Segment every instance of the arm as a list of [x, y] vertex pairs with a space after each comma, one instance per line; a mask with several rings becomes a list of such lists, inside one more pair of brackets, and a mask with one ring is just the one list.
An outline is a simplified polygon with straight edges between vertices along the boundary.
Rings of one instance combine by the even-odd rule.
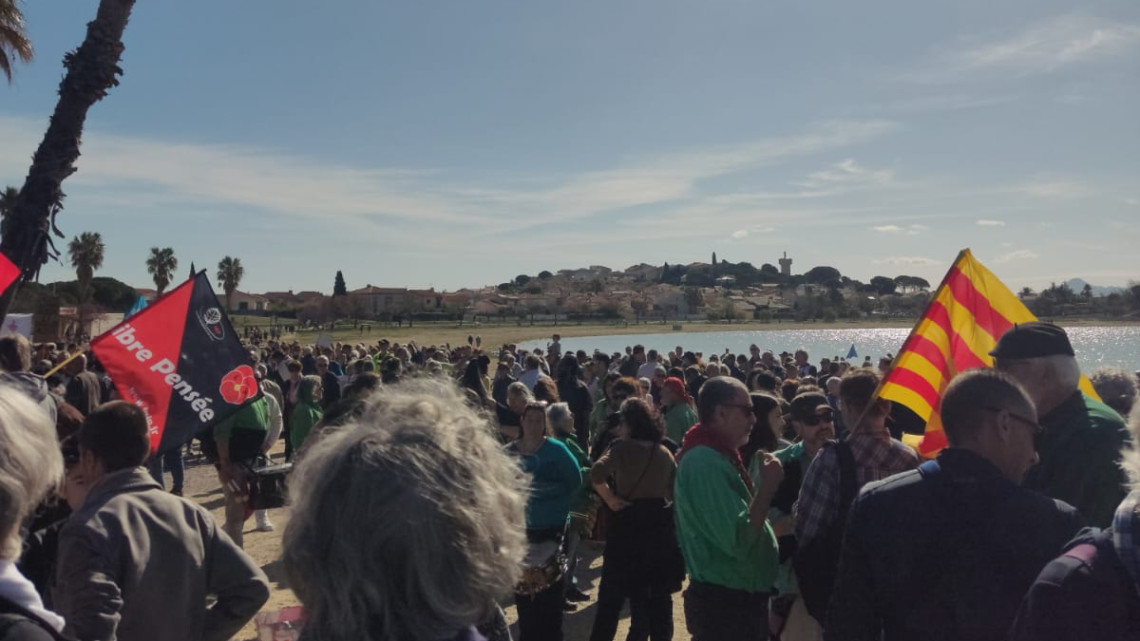
[[827, 447], [817, 455], [808, 469], [803, 482], [798, 500], [792, 509], [795, 522], [795, 533], [800, 546], [806, 546], [808, 541], [819, 533], [835, 516], [838, 510], [838, 498], [839, 472], [837, 458], [833, 447]]
[[82, 641], [114, 641], [123, 605], [122, 596], [111, 569], [114, 564], [103, 555], [111, 552], [111, 547], [107, 541], [91, 541], [86, 530], [77, 526], [64, 528], [60, 536], [53, 609], [66, 618], [64, 633]]
[[761, 464], [761, 471], [762, 485], [755, 493], [749, 507], [749, 520], [752, 526], [762, 534], [764, 534], [768, 525], [767, 518], [772, 499], [783, 477], [783, 471], [781, 463], [774, 455], [766, 452], [758, 452], [758, 455], [762, 455]]
[[675, 489], [677, 502], [687, 504], [700, 518], [691, 519], [688, 525], [698, 531], [703, 538], [730, 557], [741, 556], [741, 550], [761, 542], [766, 522], [752, 523], [750, 501], [743, 498], [736, 492], [729, 490], [734, 486], [743, 484], [736, 472], [731, 466], [722, 463], [720, 455], [705, 448], [699, 448], [685, 455], [683, 475], [679, 473]]
[[267, 403], [267, 410], [269, 421], [269, 428], [262, 449], [263, 453], [267, 453], [277, 441], [281, 434], [283, 427], [283, 419], [282, 410], [280, 406], [272, 395], [265, 395]]
[[211, 521], [207, 576], [210, 582], [206, 589], [217, 597], [217, 602], [205, 612], [202, 641], [225, 641], [237, 633], [246, 622], [255, 615], [269, 597], [269, 587], [267, 577], [255, 564], [225, 533], [213, 526]]
[[857, 500], [850, 513], [846, 529], [835, 586], [829, 605], [826, 624], [824, 628], [825, 641], [876, 641], [882, 637], [882, 618], [875, 605], [874, 597], [875, 587], [863, 539], [867, 511], [865, 502]]

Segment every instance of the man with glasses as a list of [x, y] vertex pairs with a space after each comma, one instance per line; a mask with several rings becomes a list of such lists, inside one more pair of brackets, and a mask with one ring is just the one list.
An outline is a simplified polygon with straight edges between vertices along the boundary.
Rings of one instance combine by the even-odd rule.
[[995, 367], [1019, 381], [1036, 405], [1036, 415], [1044, 430], [1040, 446], [1040, 464], [1030, 471], [1025, 480], [1025, 486], [1074, 505], [1090, 525], [1103, 528], [1111, 525], [1116, 508], [1126, 495], [1124, 473], [1119, 466], [1120, 452], [1129, 439], [1123, 419], [1107, 405], [1085, 395], [1079, 388], [1080, 372], [1071, 343], [1063, 329], [1050, 323], [1032, 322], [1014, 326], [1002, 336], [990, 354], [995, 357]]
[[688, 629], [694, 641], [759, 641], [768, 637], [768, 601], [774, 585], [779, 561], [775, 534], [766, 519], [770, 504], [783, 475], [778, 459], [766, 452], [760, 472], [761, 486], [755, 490], [738, 450], [747, 443], [755, 421], [748, 389], [739, 381], [730, 377], [713, 377], [701, 386], [698, 397], [699, 422], [686, 433], [680, 453], [674, 492], [678, 537], [691, 583], [684, 594], [684, 610]]
[[841, 379], [839, 391], [840, 406], [848, 432], [846, 439], [823, 447], [806, 472], [798, 501], [794, 509], [797, 551], [794, 563], [801, 596], [811, 616], [822, 624], [825, 619], [838, 562], [838, 551], [842, 541], [848, 508], [860, 488], [867, 484], [918, 467], [918, 456], [912, 449], [891, 437], [886, 424], [891, 408], [890, 401], [874, 397], [880, 378], [875, 370], [859, 369], [850, 372]]
[[1038, 574], [1080, 528], [1080, 517], [1072, 506], [1021, 487], [1027, 471], [1038, 461], [1034, 443], [1039, 431], [1034, 404], [1014, 378], [992, 369], [975, 369], [957, 376], [945, 389], [940, 412], [949, 447], [917, 469], [866, 486], [850, 510], [840, 567], [823, 638], [848, 640], [1005, 639], [1023, 596]]
[[322, 394], [321, 405], [322, 409], [326, 411], [340, 399], [341, 394], [339, 378], [330, 369], [330, 362], [327, 356], [321, 355], [316, 360], [316, 374], [321, 377], [322, 389]]

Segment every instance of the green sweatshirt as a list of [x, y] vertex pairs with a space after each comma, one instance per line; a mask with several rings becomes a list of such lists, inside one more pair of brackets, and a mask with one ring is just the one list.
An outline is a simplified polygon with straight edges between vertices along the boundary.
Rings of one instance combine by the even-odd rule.
[[683, 402], [665, 409], [664, 415], [665, 431], [667, 437], [677, 444], [681, 445], [684, 434], [698, 421], [698, 417], [696, 413], [688, 403]]
[[691, 580], [754, 593], [768, 593], [773, 591], [779, 561], [776, 537], [767, 522], [762, 533], [751, 525], [749, 515], [750, 493], [733, 464], [712, 448], [700, 445], [684, 454], [678, 467], [675, 485], [675, 509], [679, 542]]

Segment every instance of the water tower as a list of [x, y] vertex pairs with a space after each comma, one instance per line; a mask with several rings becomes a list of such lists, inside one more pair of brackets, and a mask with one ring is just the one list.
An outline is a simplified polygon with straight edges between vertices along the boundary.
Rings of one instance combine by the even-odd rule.
[[778, 260], [780, 267], [781, 275], [789, 278], [792, 274], [791, 269], [792, 263], [792, 259], [788, 258], [786, 252], [784, 252], [783, 257]]

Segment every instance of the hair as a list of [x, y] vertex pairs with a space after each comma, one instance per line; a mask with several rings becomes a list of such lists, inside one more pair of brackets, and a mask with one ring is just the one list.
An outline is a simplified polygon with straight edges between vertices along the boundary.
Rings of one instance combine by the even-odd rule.
[[18, 334], [0, 337], [0, 370], [11, 372], [19, 372], [28, 371], [31, 367], [31, 346], [27, 338]]
[[556, 402], [549, 405], [546, 411], [548, 424], [556, 434], [574, 434], [575, 430], [574, 425], [574, 417], [567, 402]]
[[1137, 396], [1137, 380], [1135, 376], [1119, 368], [1103, 367], [1094, 371], [1089, 377], [1093, 387], [1104, 403], [1118, 412], [1123, 417], [1129, 417]]
[[293, 360], [286, 364], [286, 370], [292, 373], [301, 372], [303, 368], [301, 363], [297, 360]]
[[664, 427], [662, 419], [658, 412], [650, 406], [648, 402], [641, 398], [630, 398], [623, 402], [619, 410], [622, 423], [627, 427], [630, 439], [660, 443], [664, 436]]
[[300, 402], [302, 395], [306, 397], [314, 403], [319, 404], [321, 399], [313, 396], [313, 392], [316, 387], [322, 385], [321, 377], [314, 375], [308, 375], [303, 377], [298, 384], [298, 402]]
[[781, 408], [778, 398], [765, 393], [751, 392], [750, 397], [753, 412], [756, 421], [750, 433], [748, 442], [739, 449], [745, 465], [748, 465], [757, 450], [772, 452], [778, 449], [780, 436], [769, 422], [768, 417], [772, 410]]
[[763, 368], [754, 368], [746, 377], [746, 384], [749, 389], [753, 391], [763, 391], [775, 393], [778, 385], [778, 381], [774, 374]]
[[63, 475], [63, 462], [54, 426], [47, 414], [30, 398], [13, 386], [0, 385], [0, 538], [0, 558], [14, 561], [21, 553], [20, 525], [33, 508], [58, 485]]
[[633, 377], [619, 377], [614, 383], [612, 389], [612, 395], [620, 392], [624, 392], [628, 398], [638, 397], [642, 397], [642, 389], [639, 380]]
[[533, 395], [536, 400], [552, 403], [558, 402], [562, 399], [560, 399], [557, 386], [553, 380], [544, 376], [537, 380], [533, 391]]
[[650, 349], [647, 353], [647, 359], [649, 360], [656, 361], [659, 355], [657, 349]]
[[800, 387], [800, 382], [795, 379], [789, 379], [784, 381], [780, 386], [780, 395], [789, 403], [798, 395]]
[[524, 360], [524, 368], [530, 370], [535, 369], [539, 369], [541, 365], [541, 358], [534, 354], [528, 354]]
[[488, 398], [487, 390], [484, 384], [479, 361], [476, 358], [467, 363], [461, 378], [461, 386], [470, 391], [477, 396], [480, 403], [485, 404]]
[[568, 352], [559, 362], [556, 370], [559, 386], [569, 383], [571, 385], [581, 377], [581, 367], [578, 360], [573, 354]]
[[283, 536], [283, 563], [290, 585], [305, 606], [313, 638], [433, 640], [452, 636], [455, 631], [487, 619], [516, 583], [526, 551], [525, 522], [526, 484], [516, 462], [502, 450], [489, 425], [463, 403], [454, 385], [419, 379], [373, 395], [362, 415], [311, 446], [290, 479], [292, 514]]
[[699, 419], [703, 423], [711, 420], [717, 407], [728, 402], [741, 390], [747, 391], [743, 384], [734, 378], [728, 377], [714, 377], [705, 382], [698, 391], [697, 408]]
[[368, 395], [370, 393], [380, 388], [381, 382], [380, 377], [371, 372], [364, 372], [357, 375], [342, 391], [342, 398], [355, 398]]
[[[540, 400], [531, 400], [520, 414], [520, 430], [522, 429], [521, 424], [528, 414], [537, 411], [542, 416], [544, 427], [544, 434], [547, 436], [553, 436], [552, 427], [547, 417], [547, 409], [550, 403]], [[524, 433], [520, 431], [520, 434]]]
[[865, 410], [880, 382], [880, 376], [877, 370], [860, 368], [850, 371], [841, 378], [839, 397], [848, 410]]
[[1040, 362], [1051, 368], [1053, 376], [1058, 386], [1067, 389], [1076, 390], [1079, 385], [1081, 374], [1076, 358], [1066, 354], [1057, 354], [1031, 359]]
[[90, 452], [103, 463], [104, 469], [108, 472], [140, 466], [147, 460], [150, 450], [150, 439], [146, 416], [140, 408], [126, 401], [112, 401], [96, 408], [85, 420], [78, 437], [81, 450]]
[[612, 362], [612, 357], [606, 353], [602, 352], [595, 352], [592, 357], [594, 361], [598, 361], [604, 363], [608, 367]]
[[971, 442], [977, 437], [983, 413], [995, 410], [1026, 410], [1035, 417], [1034, 405], [1028, 393], [1014, 377], [998, 370], [987, 368], [978, 368], [961, 373], [948, 384], [942, 396], [940, 414], [941, 420], [948, 442], [953, 446], [960, 446]]
[[513, 396], [521, 396], [529, 400], [534, 398], [530, 389], [523, 383], [517, 381], [507, 386], [507, 397], [508, 399]]

